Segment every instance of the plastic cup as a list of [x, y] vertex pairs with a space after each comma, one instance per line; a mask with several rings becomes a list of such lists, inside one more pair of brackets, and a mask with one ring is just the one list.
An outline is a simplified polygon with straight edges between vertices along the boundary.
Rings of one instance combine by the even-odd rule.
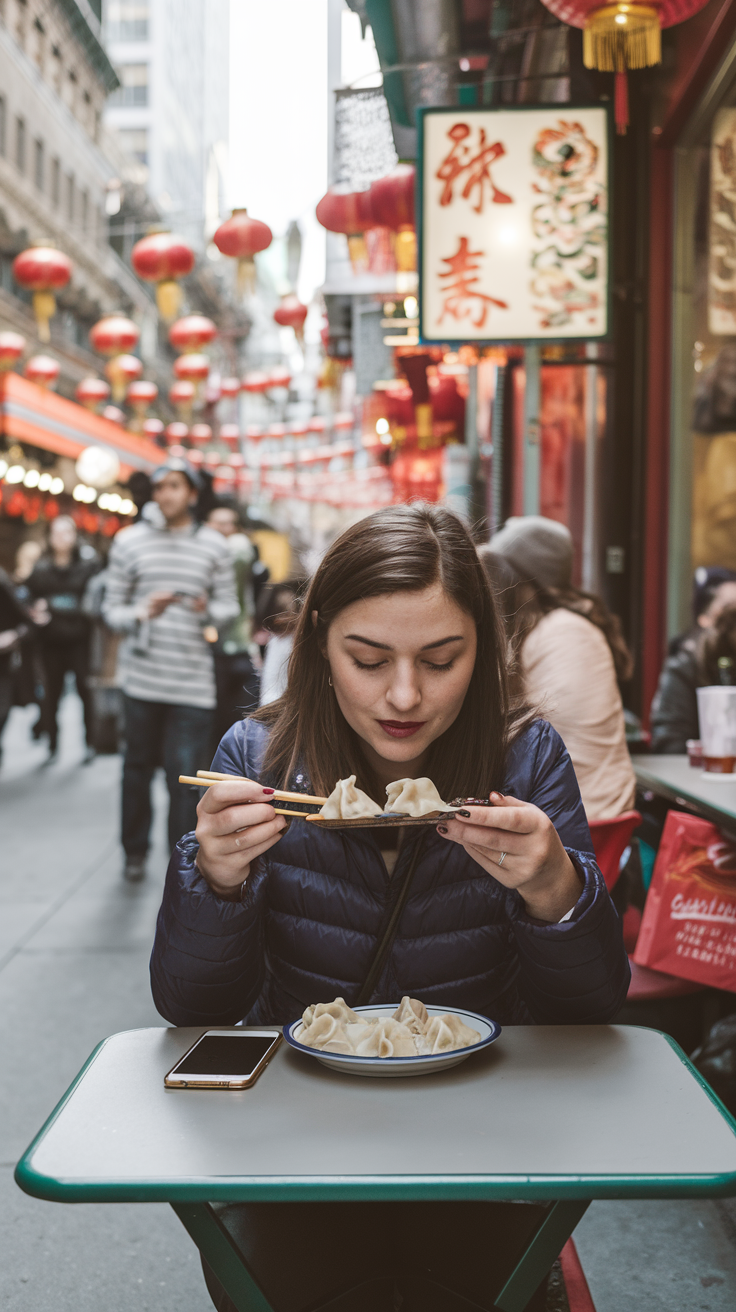
[[704, 770], [709, 773], [720, 774], [733, 774], [736, 763], [736, 687], [715, 685], [697, 689], [697, 701]]

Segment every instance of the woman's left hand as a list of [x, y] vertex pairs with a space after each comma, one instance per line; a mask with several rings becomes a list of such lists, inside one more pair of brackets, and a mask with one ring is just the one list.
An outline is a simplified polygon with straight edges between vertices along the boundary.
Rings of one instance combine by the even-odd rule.
[[551, 821], [540, 808], [509, 796], [491, 793], [491, 806], [469, 806], [438, 825], [440, 835], [463, 846], [470, 857], [507, 888], [519, 890], [530, 917], [555, 923], [574, 907], [582, 891], [582, 882]]

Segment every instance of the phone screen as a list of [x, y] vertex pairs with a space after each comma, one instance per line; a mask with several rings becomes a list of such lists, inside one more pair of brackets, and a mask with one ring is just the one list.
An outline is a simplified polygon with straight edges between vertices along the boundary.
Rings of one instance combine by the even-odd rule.
[[172, 1070], [171, 1075], [189, 1075], [222, 1076], [241, 1079], [249, 1077], [272, 1046], [278, 1041], [278, 1037], [270, 1036], [226, 1034], [213, 1035], [203, 1035], [193, 1048]]

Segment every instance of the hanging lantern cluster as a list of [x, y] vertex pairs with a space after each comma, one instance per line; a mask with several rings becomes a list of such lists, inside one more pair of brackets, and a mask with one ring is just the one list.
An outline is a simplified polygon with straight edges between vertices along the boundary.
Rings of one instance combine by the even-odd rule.
[[[364, 191], [354, 192], [338, 187], [330, 189], [317, 205], [316, 218], [329, 231], [346, 235], [352, 264], [355, 271], [368, 270], [372, 264], [367, 235], [378, 229], [383, 229], [392, 236], [395, 263], [398, 270], [403, 272], [416, 271], [415, 198], [415, 169], [412, 165], [400, 164], [389, 174], [375, 181]], [[378, 253], [380, 243], [372, 243]]]
[[0, 332], [0, 373], [10, 372], [18, 362], [27, 347], [26, 339], [19, 334], [11, 331]]
[[253, 293], [255, 289], [256, 272], [254, 260], [254, 255], [270, 247], [273, 237], [271, 229], [264, 223], [249, 216], [245, 207], [232, 210], [231, 218], [225, 221], [214, 233], [213, 242], [222, 255], [237, 259], [237, 287], [240, 294]]
[[708, 0], [658, 0], [654, 3], [645, 3], [640, 0], [616, 0], [612, 3], [603, 3], [599, 0], [541, 0], [546, 8], [562, 22], [583, 30], [583, 60], [586, 67], [615, 74], [614, 105], [616, 127], [618, 134], [625, 134], [629, 121], [627, 70], [653, 66], [661, 62], [661, 30], [685, 21], [703, 8]]
[[156, 284], [156, 300], [159, 312], [163, 320], [168, 323], [175, 319], [181, 303], [181, 291], [178, 280], [192, 272], [195, 262], [195, 252], [184, 239], [166, 230], [156, 230], [151, 232], [132, 247], [131, 258], [132, 267], [140, 279]]
[[56, 312], [55, 294], [69, 283], [73, 269], [71, 260], [48, 243], [31, 246], [18, 255], [13, 262], [12, 270], [14, 278], [19, 285], [33, 294], [32, 301], [40, 340], [47, 343], [50, 339], [49, 321]]

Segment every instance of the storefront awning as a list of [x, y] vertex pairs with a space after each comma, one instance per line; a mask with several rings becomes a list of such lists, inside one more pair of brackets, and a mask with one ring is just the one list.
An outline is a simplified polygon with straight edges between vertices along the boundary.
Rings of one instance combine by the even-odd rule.
[[164, 453], [151, 442], [127, 431], [117, 424], [101, 417], [77, 404], [42, 388], [14, 373], [0, 375], [0, 430], [5, 438], [31, 444], [59, 455], [76, 459], [83, 449], [91, 445], [113, 450], [121, 463], [121, 477], [125, 480], [134, 469], [150, 472], [164, 460]]

